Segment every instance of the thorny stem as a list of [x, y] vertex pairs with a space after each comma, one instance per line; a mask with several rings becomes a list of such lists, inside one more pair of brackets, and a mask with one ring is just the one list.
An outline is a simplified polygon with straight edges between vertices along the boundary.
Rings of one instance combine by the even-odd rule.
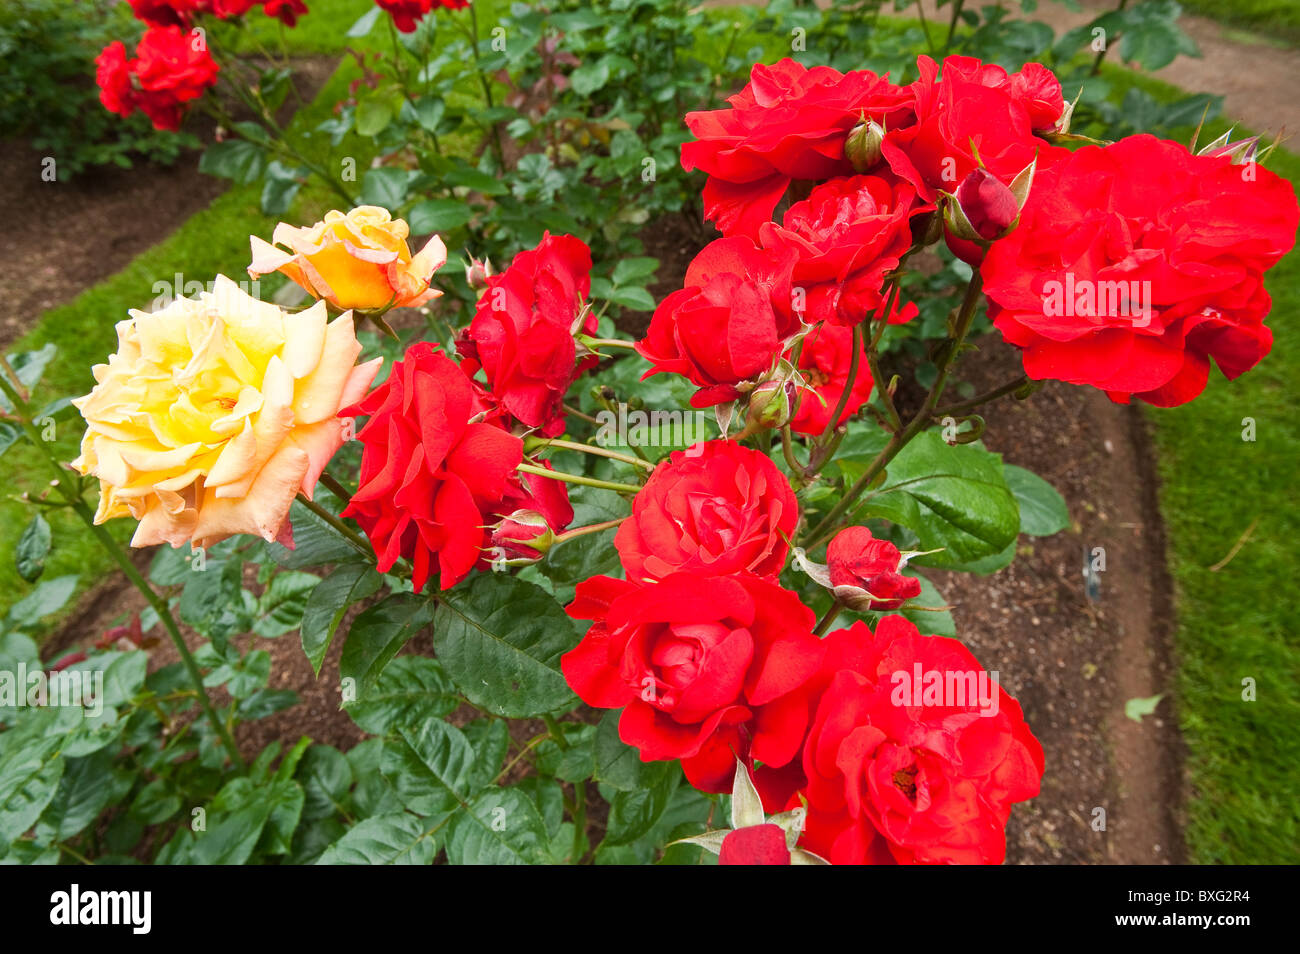
[[[981, 274], [976, 270], [972, 275], [964, 298], [956, 317], [952, 334], [939, 358], [937, 374], [922, 407], [906, 427], [892, 434], [888, 443], [863, 474], [810, 533], [813, 541], [806, 549], [813, 550], [832, 532], [853, 504], [902, 449], [918, 434], [928, 426], [938, 400], [947, 382], [948, 375], [969, 331], [982, 290]], [[892, 402], [887, 406], [893, 410]]]
[[0, 363], [4, 372], [0, 377], [0, 386], [13, 405], [29, 441], [45, 460], [57, 477], [53, 484], [87, 526], [98, 543], [107, 551], [130, 581], [146, 599], [162, 621], [185, 667], [197, 694], [201, 707], [233, 763], [243, 769], [245, 763], [227, 727], [218, 716], [203, 684], [203, 677], [181, 634], [167, 603], [142, 576], [133, 563], [103, 526], [95, 523], [95, 515], [80, 495], [69, 486], [68, 476], [30, 419], [30, 406], [9, 380], [15, 376], [6, 356], [0, 355]]
[[637, 486], [606, 481], [579, 475], [575, 475], [551, 470], [538, 466], [526, 464], [521, 464], [516, 468], [521, 472], [566, 482], [624, 493], [634, 494], [639, 492], [641, 488]]
[[553, 546], [587, 535], [592, 534], [616, 527], [623, 523], [629, 517], [622, 517], [578, 528], [556, 535]]
[[813, 632], [818, 637], [824, 636], [843, 608], [843, 605], [837, 598], [818, 622]]
[[547, 443], [536, 448], [540, 450], [544, 446], [590, 454], [615, 460], [650, 471], [654, 470], [654, 464], [639, 458], [613, 451], [603, 447], [558, 439], [544, 439]]
[[936, 409], [933, 413], [936, 418], [958, 414], [975, 408], [998, 398], [1017, 391], [1031, 383], [1027, 375], [1022, 375], [1014, 380], [969, 399]]

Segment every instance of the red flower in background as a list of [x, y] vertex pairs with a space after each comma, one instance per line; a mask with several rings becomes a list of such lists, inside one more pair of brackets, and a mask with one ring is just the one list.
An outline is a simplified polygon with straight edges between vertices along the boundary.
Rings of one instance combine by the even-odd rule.
[[655, 311], [644, 339], [637, 346], [637, 351], [655, 366], [649, 374], [668, 372], [682, 374], [702, 389], [690, 399], [694, 407], [706, 407], [738, 399], [743, 392], [737, 386], [768, 371], [785, 348], [785, 341], [801, 328], [800, 318], [794, 312], [790, 277], [796, 254], [790, 249], [762, 250], [746, 237], [719, 239], [706, 246], [688, 266], [683, 288], [666, 296]]
[[128, 62], [123, 44], [119, 41], [107, 46], [96, 60], [101, 103], [112, 112], [125, 116], [138, 109], [147, 114], [157, 129], [176, 131], [189, 103], [215, 84], [219, 68], [209, 53], [199, 33], [187, 33], [178, 26], [153, 26], [146, 31], [137, 47], [136, 57]]
[[580, 370], [574, 333], [596, 334], [597, 317], [589, 311], [578, 325], [590, 286], [591, 254], [586, 244], [571, 235], [546, 235], [536, 248], [519, 253], [503, 273], [489, 277], [470, 326], [463, 331], [456, 344], [468, 375], [482, 367], [493, 395], [515, 419], [552, 437], [564, 431], [563, 396]]
[[102, 104], [108, 111], [123, 116], [129, 116], [135, 109], [135, 95], [131, 83], [131, 77], [124, 44], [120, 41], [115, 41], [104, 48], [95, 60], [97, 69], [96, 82], [100, 89], [99, 97]]
[[885, 863], [1001, 863], [1005, 854], [1005, 826], [1012, 804], [1037, 795], [1044, 767], [1042, 748], [1030, 731], [1015, 700], [994, 683], [959, 640], [922, 635], [902, 616], [882, 618], [874, 635], [863, 621], [823, 639], [826, 656], [820, 675], [812, 683], [820, 693], [801, 759], [808, 818], [799, 844], [836, 864]]
[[638, 581], [661, 579], [678, 572], [723, 575], [747, 571], [773, 580], [779, 575], [789, 551], [788, 540], [799, 520], [799, 506], [789, 482], [769, 457], [732, 441], [708, 441], [685, 452], [673, 452], [668, 462], [659, 464], [633, 500], [631, 516], [620, 525], [614, 542], [629, 580]]
[[[915, 187], [898, 179], [861, 175], [835, 178], [816, 186], [806, 200], [792, 204], [785, 214], [781, 227], [768, 222], [759, 229], [762, 246], [790, 251], [798, 255], [791, 277], [792, 286], [804, 295], [804, 320], [810, 323], [826, 321], [851, 327], [873, 314], [882, 302], [880, 293], [886, 274], [895, 268], [912, 243], [910, 217], [931, 207], [917, 203]], [[914, 304], [890, 314], [890, 322], [904, 322], [917, 313]]]
[[127, 0], [136, 19], [152, 26], [176, 26], [188, 28], [195, 13], [202, 12], [208, 4], [208, 0]]
[[358, 491], [342, 514], [356, 519], [374, 546], [380, 572], [387, 572], [400, 556], [412, 559], [414, 589], [421, 592], [431, 574], [439, 574], [439, 587], [445, 590], [461, 580], [478, 564], [491, 544], [489, 529], [494, 514], [507, 514], [523, 507], [565, 517], [567, 501], [560, 507], [554, 489], [522, 484], [515, 471], [523, 458], [523, 443], [494, 420], [491, 398], [434, 345], [422, 342], [413, 345], [392, 369], [387, 380], [356, 405], [339, 413], [370, 416], [357, 437], [364, 446]]
[[265, 0], [264, 11], [267, 15], [278, 19], [290, 28], [296, 26], [298, 17], [307, 14], [309, 10], [303, 0]]
[[[852, 360], [853, 333], [850, 328], [832, 324], [823, 324], [805, 337], [800, 350], [798, 368], [808, 386], [801, 390], [797, 413], [789, 424], [794, 432], [818, 436], [825, 431], [831, 415], [839, 402], [847, 383]], [[850, 396], [836, 423], [841, 425], [869, 399], [874, 383], [863, 348]]]
[[710, 175], [703, 192], [705, 216], [725, 235], [757, 236], [759, 227], [768, 220], [792, 180], [821, 180], [855, 171], [845, 156], [844, 143], [851, 129], [865, 116], [893, 129], [909, 117], [912, 93], [867, 70], [842, 74], [826, 65], [809, 69], [788, 58], [773, 65], [754, 65], [749, 83], [728, 101], [732, 108], [688, 113], [685, 121], [697, 140], [682, 146], [682, 166], [688, 171], [698, 168]]
[[799, 689], [816, 671], [822, 656], [821, 642], [810, 633], [816, 618], [794, 593], [747, 573], [714, 577], [681, 572], [654, 583], [640, 585], [601, 576], [580, 583], [568, 614], [594, 623], [578, 646], [562, 657], [562, 669], [570, 686], [586, 703], [601, 708], [625, 708], [618, 727], [622, 741], [639, 749], [643, 761], [680, 759], [690, 784], [705, 792], [730, 792], [737, 757], [749, 756], [780, 767], [796, 757], [807, 726], [808, 706]]
[[1135, 397], [1158, 406], [1177, 406], [1199, 395], [1207, 382], [1211, 358], [1230, 380], [1255, 366], [1271, 349], [1272, 333], [1263, 323], [1271, 305], [1262, 274], [1292, 248], [1300, 214], [1291, 184], [1257, 165], [1234, 165], [1229, 157], [1196, 156], [1177, 144], [1138, 134], [1104, 148], [1085, 147], [1038, 174], [1017, 228], [992, 246], [981, 269], [994, 323], [1006, 341], [1022, 349], [1027, 376], [1095, 386], [1122, 404]]
[[391, 15], [398, 30], [407, 33], [413, 32], [422, 18], [436, 7], [451, 9], [460, 9], [469, 6], [469, 0], [376, 0], [377, 5]]

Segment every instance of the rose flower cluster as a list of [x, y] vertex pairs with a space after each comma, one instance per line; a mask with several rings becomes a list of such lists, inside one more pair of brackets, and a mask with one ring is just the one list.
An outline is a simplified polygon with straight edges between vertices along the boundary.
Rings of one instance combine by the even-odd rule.
[[[996, 330], [1021, 353], [1027, 376], [1095, 386], [1116, 400], [1178, 405], [1202, 392], [1213, 360], [1230, 379], [1256, 365], [1271, 347], [1263, 273], [1291, 247], [1300, 212], [1290, 188], [1240, 148], [1190, 150], [1146, 135], [1071, 151], [1059, 146], [1071, 118], [1054, 75], [1036, 63], [1012, 73], [967, 57], [921, 58], [915, 83], [791, 62], [759, 67], [726, 109], [688, 114], [683, 166], [705, 171], [704, 212], [723, 233], [690, 263], [682, 288], [664, 297], [636, 349], [655, 373], [678, 373], [694, 384], [693, 406], [716, 409], [725, 433], [654, 464], [623, 458], [649, 473], [642, 486], [613, 485], [633, 497], [613, 539], [623, 573], [580, 581], [567, 614], [589, 625], [560, 663], [568, 684], [587, 705], [619, 711], [618, 736], [645, 760], [679, 760], [689, 783], [706, 792], [731, 792], [739, 763], [770, 813], [805, 812], [797, 847], [763, 819], [726, 843], [728, 859], [815, 857], [835, 863], [1000, 863], [1011, 806], [1038, 794], [1045, 759], [1017, 704], [958, 640], [922, 634], [903, 614], [922, 589], [896, 545], [829, 516], [823, 565], [797, 544], [805, 523], [799, 496], [772, 457], [741, 439], [786, 426], [821, 448], [872, 396], [870, 333], [917, 314], [898, 294], [898, 274], [913, 251], [941, 240], [974, 268], [970, 294], [984, 290]], [[481, 295], [451, 354], [428, 342], [414, 342], [373, 389], [380, 362], [360, 363], [353, 314], [382, 323], [389, 309], [427, 304], [447, 250], [436, 236], [412, 252], [407, 223], [364, 206], [300, 229], [281, 223], [268, 241], [252, 236], [250, 276], [280, 272], [317, 299], [297, 315], [252, 299], [221, 278], [211, 292], [120, 323], [118, 351], [95, 370], [96, 388], [75, 403], [88, 422], [77, 470], [101, 480], [98, 520], [129, 514], [140, 522], [133, 543], [203, 546], [241, 532], [292, 545], [289, 506], [312, 490], [359, 416], [360, 479], [342, 514], [362, 527], [383, 573], [400, 565], [418, 591], [452, 588], [474, 571], [539, 560], [552, 545], [607, 525], [575, 528], [566, 479], [536, 454], [567, 431], [565, 395], [601, 358], [590, 294], [592, 253], [578, 237], [548, 234], [497, 274], [476, 261], [466, 275]], [[119, 50], [100, 64], [106, 102], [171, 118], [215, 76], [185, 39], [193, 17], [252, 4], [138, 2], [156, 19], [135, 61]], [[835, 598], [823, 622], [781, 578], [794, 566]], [[416, 18], [434, 4], [384, 0], [393, 16]], [[824, 635], [841, 611], [876, 614]], [[739, 438], [725, 437], [734, 412], [746, 422]]]
[[[189, 107], [216, 83], [220, 68], [208, 49], [204, 20], [237, 21], [259, 6], [266, 15], [292, 29], [309, 10], [304, 0], [127, 0], [134, 16], [147, 27], [131, 58], [123, 41], [112, 42], [96, 57], [96, 78], [102, 104], [108, 111], [126, 117], [138, 110], [144, 113], [158, 130], [177, 131]], [[436, 8], [455, 10], [469, 6], [469, 0], [375, 0], [377, 6], [391, 17], [398, 31], [413, 33], [421, 19]]]

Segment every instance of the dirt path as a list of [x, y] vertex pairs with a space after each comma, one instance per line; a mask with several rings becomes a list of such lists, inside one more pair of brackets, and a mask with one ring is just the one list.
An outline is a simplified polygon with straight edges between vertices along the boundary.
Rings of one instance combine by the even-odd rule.
[[[1211, 92], [1225, 97], [1224, 114], [1260, 132], [1300, 131], [1300, 97], [1296, 97], [1296, 77], [1300, 70], [1300, 51], [1265, 37], [1230, 28], [1205, 18], [1185, 15], [1179, 22], [1201, 49], [1202, 58], [1180, 56], [1153, 76], [1191, 92]], [[1081, 0], [1082, 11], [1073, 12], [1056, 0], [1039, 0], [1036, 12], [1020, 14], [1018, 4], [1011, 3], [1013, 17], [1038, 20], [1050, 25], [1058, 34], [1091, 21], [1103, 11], [1116, 8], [1116, 0]], [[936, 0], [924, 0], [925, 14], [937, 43], [945, 34], [953, 6], [936, 7]], [[916, 8], [913, 4], [896, 15], [915, 19]], [[1111, 50], [1106, 61], [1120, 63], [1115, 51]]]

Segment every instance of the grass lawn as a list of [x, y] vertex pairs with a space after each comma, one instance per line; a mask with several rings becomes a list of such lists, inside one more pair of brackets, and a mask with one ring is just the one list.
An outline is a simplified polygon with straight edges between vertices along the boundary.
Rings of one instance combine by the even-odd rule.
[[1251, 30], [1269, 37], [1284, 38], [1294, 42], [1300, 40], [1300, 4], [1293, 0], [1179, 0], [1185, 11], [1217, 20], [1226, 24]]

